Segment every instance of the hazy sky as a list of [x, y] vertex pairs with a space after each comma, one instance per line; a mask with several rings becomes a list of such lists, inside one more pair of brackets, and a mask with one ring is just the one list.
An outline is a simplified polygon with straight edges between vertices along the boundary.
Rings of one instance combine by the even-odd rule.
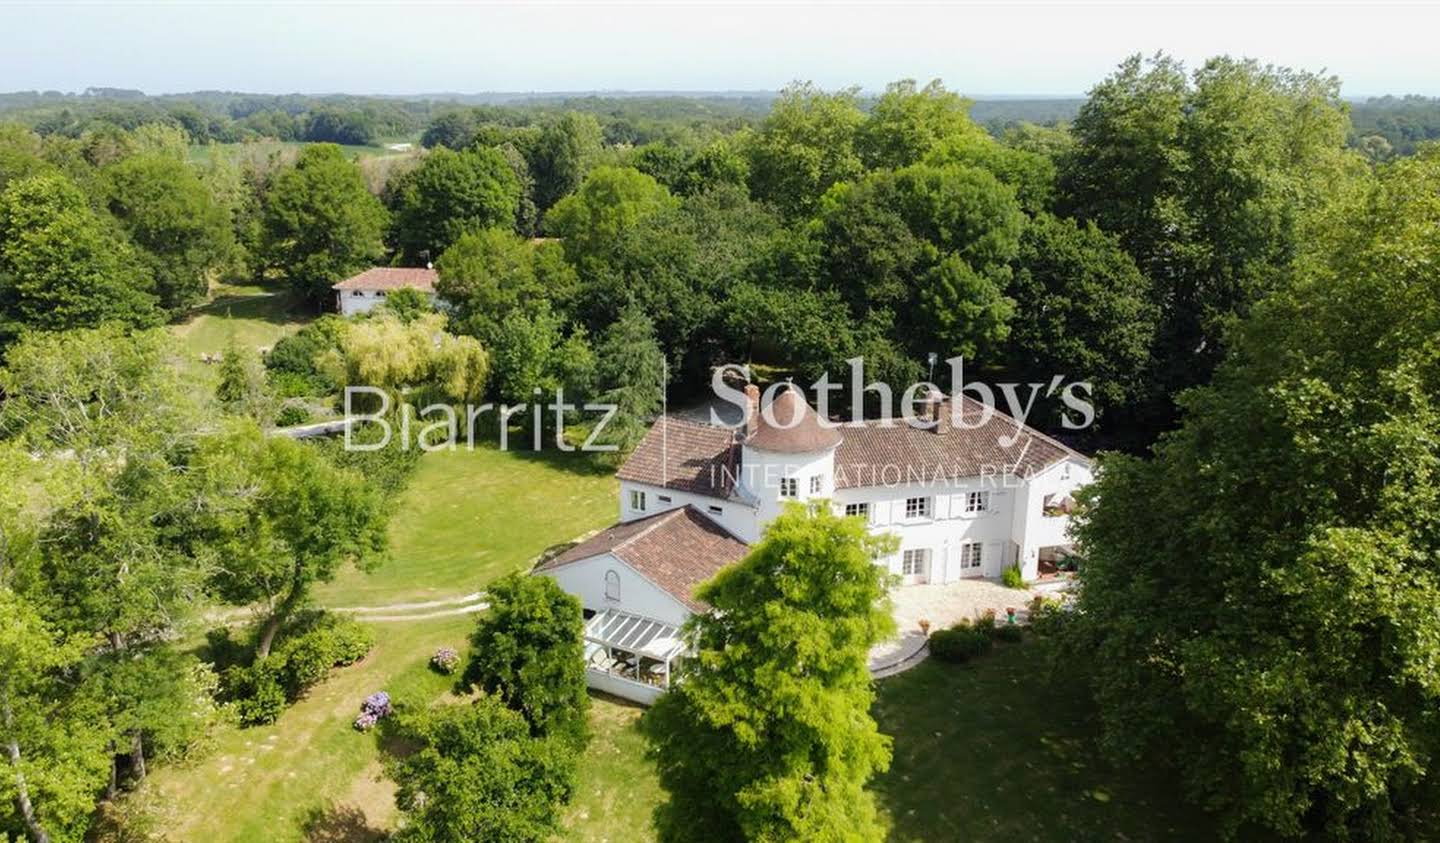
[[793, 79], [811, 79], [829, 88], [855, 84], [874, 90], [893, 79], [942, 77], [951, 88], [970, 94], [1080, 94], [1129, 53], [1164, 49], [1194, 65], [1208, 55], [1227, 53], [1341, 75], [1347, 96], [1388, 93], [1440, 94], [1440, 7], [1435, 4], [1236, 3], [776, 4], [456, 3], [441, 4], [321, 3], [17, 4], [0, 1], [0, 90], [79, 90], [92, 85], [137, 88], [153, 93], [209, 89], [278, 92], [416, 93], [445, 91], [664, 90], [774, 89]]

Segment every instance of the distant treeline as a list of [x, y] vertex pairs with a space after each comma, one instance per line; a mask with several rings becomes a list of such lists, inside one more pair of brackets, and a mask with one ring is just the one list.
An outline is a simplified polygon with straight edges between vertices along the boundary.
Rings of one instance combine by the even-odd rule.
[[[81, 93], [25, 91], [0, 94], [0, 119], [22, 122], [41, 134], [77, 137], [102, 124], [130, 130], [147, 123], [181, 126], [195, 143], [233, 143], [261, 139], [371, 145], [388, 138], [411, 138], [462, 113], [467, 121], [516, 126], [532, 125], [546, 116], [570, 111], [593, 114], [600, 123], [607, 143], [636, 145], [673, 138], [678, 133], [725, 134], [758, 122], [769, 112], [778, 93], [762, 91], [706, 92], [524, 93], [439, 94], [404, 97], [343, 95], [270, 95], [215, 91], [152, 96], [132, 89], [90, 88]], [[1380, 97], [1350, 104], [1352, 126], [1348, 143], [1376, 161], [1413, 154], [1418, 143], [1440, 139], [1440, 99], [1409, 95]], [[974, 98], [969, 117], [996, 136], [1023, 124], [1051, 126], [1069, 123], [1086, 101], [1081, 97], [1063, 98]], [[877, 98], [861, 94], [856, 101], [867, 110]]]
[[[757, 123], [769, 112], [777, 92], [558, 94], [450, 94], [410, 97], [331, 95], [267, 95], [214, 91], [154, 96], [130, 89], [91, 88], [81, 93], [24, 91], [0, 94], [0, 118], [25, 124], [41, 134], [77, 137], [103, 124], [130, 130], [146, 124], [168, 124], [183, 127], [194, 143], [234, 143], [263, 138], [370, 146], [383, 139], [418, 136], [442, 114], [471, 111], [482, 122], [520, 126], [534, 123], [544, 115], [572, 111], [592, 114], [601, 122], [607, 142], [641, 144], [692, 130], [728, 132]], [[974, 120], [997, 134], [1022, 122], [1049, 125], [1070, 120], [1083, 102], [1082, 98], [1054, 99], [976, 100], [971, 111]], [[861, 104], [868, 107], [874, 98], [860, 97]]]
[[1385, 96], [1352, 105], [1351, 116], [1352, 125], [1351, 145], [1360, 148], [1373, 158], [1383, 160], [1389, 157], [1414, 154], [1418, 143], [1440, 140], [1440, 99], [1409, 95], [1404, 97]]

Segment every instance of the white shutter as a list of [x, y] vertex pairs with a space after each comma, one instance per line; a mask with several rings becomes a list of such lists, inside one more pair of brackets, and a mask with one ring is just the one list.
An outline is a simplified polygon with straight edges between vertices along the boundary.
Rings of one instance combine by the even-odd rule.
[[942, 495], [936, 495], [932, 498], [935, 511], [932, 516], [936, 519], [943, 519], [948, 517], [949, 510], [948, 505], [948, 496]]
[[884, 525], [889, 523], [890, 519], [890, 510], [891, 502], [887, 500], [871, 502], [872, 517], [874, 525]]
[[966, 493], [961, 493], [950, 496], [953, 516], [959, 517], [965, 514]]

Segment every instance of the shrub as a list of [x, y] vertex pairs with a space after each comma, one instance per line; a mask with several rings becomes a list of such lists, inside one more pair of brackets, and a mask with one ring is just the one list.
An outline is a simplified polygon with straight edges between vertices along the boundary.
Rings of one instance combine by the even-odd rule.
[[271, 369], [268, 373], [268, 379], [272, 392], [278, 397], [283, 399], [315, 397], [329, 395], [334, 389], [330, 381], [320, 375], [307, 375], [295, 372]]
[[[264, 660], [250, 665], [233, 665], [224, 671], [220, 685], [220, 699], [235, 703], [238, 716], [244, 726], [273, 722], [286, 705], [302, 697], [333, 668], [351, 664], [363, 657], [374, 645], [374, 634], [370, 629], [351, 619], [321, 612], [312, 612], [300, 616], [287, 634]], [[230, 644], [229, 635], [212, 634], [212, 647]]]
[[994, 636], [997, 640], [1009, 643], [1017, 643], [1021, 641], [1023, 637], [1023, 628], [1017, 624], [1007, 623], [997, 627]]
[[264, 357], [265, 367], [273, 374], [283, 372], [299, 376], [309, 383], [312, 389], [305, 394], [328, 394], [338, 387], [319, 364], [320, 357], [330, 351], [339, 349], [345, 326], [343, 319], [333, 314], [327, 314], [298, 331], [279, 340]]
[[354, 722], [354, 728], [360, 731], [367, 731], [374, 726], [382, 719], [389, 716], [394, 712], [389, 695], [384, 690], [369, 695], [361, 704], [361, 713]]
[[226, 670], [221, 679], [221, 695], [234, 703], [236, 714], [241, 724], [248, 726], [273, 723], [284, 710], [289, 701], [286, 691], [281, 682], [274, 662], [269, 659], [252, 666], [234, 666]]
[[931, 654], [940, 660], [955, 663], [964, 663], [989, 651], [992, 646], [991, 636], [984, 630], [968, 624], [961, 623], [931, 635], [929, 642]]
[[438, 672], [445, 675], [453, 674], [460, 662], [460, 656], [454, 648], [448, 647], [441, 647], [435, 652], [430, 661], [431, 667]]
[[1072, 612], [1064, 608], [1058, 601], [1050, 600], [1045, 600], [1039, 602], [1031, 611], [1029, 622], [1032, 631], [1037, 635], [1047, 637], [1052, 637], [1062, 635], [1071, 623]]
[[297, 403], [286, 403], [278, 412], [275, 419], [275, 424], [280, 427], [288, 427], [305, 424], [311, 420], [312, 416], [310, 411], [305, 405]]
[[1026, 589], [1026, 584], [1020, 569], [1018, 565], [1012, 565], [1003, 569], [1002, 574], [1002, 583], [1007, 587], [1014, 589]]
[[340, 619], [331, 627], [330, 632], [335, 666], [347, 666], [359, 661], [375, 646], [375, 635], [372, 629], [349, 618]]

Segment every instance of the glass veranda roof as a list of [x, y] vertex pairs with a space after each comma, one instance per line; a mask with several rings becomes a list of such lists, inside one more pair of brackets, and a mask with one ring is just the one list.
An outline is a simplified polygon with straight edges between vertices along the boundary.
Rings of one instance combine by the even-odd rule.
[[593, 616], [586, 624], [585, 637], [588, 641], [667, 662], [682, 654], [686, 647], [676, 626], [652, 619], [607, 608]]

